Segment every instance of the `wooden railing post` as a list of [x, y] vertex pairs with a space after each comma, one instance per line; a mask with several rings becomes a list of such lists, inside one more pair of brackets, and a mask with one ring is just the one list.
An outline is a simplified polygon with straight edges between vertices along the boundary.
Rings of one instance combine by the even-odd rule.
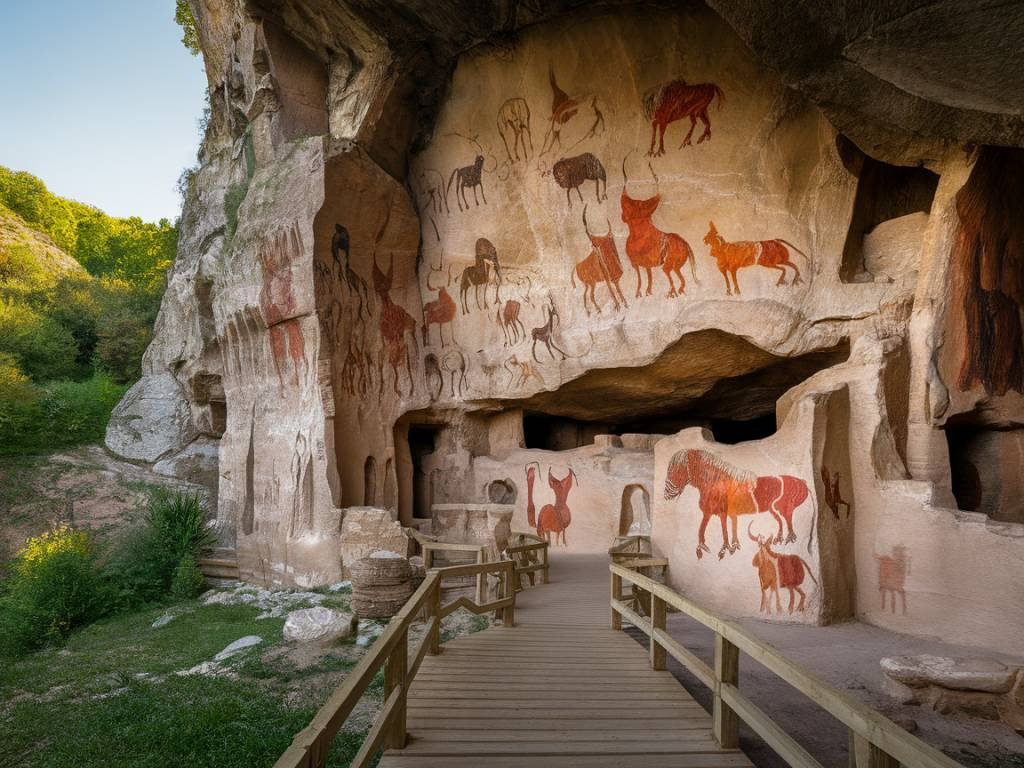
[[430, 633], [429, 644], [429, 653], [433, 655], [440, 653], [441, 623], [441, 584], [442, 580], [439, 576], [436, 580], [436, 584], [427, 602], [427, 608], [428, 622], [432, 617], [433, 623]]
[[650, 661], [652, 670], [666, 670], [666, 650], [657, 640], [655, 636], [655, 630], [666, 630], [667, 605], [664, 600], [652, 593], [651, 598], [651, 610]]
[[[482, 605], [487, 602], [485, 594], [486, 574], [480, 572], [476, 577], [476, 595], [477, 603]], [[483, 546], [481, 547], [476, 556], [476, 564], [483, 564], [485, 555]]]
[[513, 582], [515, 572], [513, 563], [502, 580], [505, 582], [504, 598], [511, 598], [512, 603], [503, 609], [502, 620], [504, 628], [509, 628], [515, 626], [515, 605], [516, 593]]
[[545, 546], [542, 548], [543, 556], [543, 583], [548, 585], [549, 581], [549, 546]]
[[899, 762], [862, 736], [850, 730], [849, 759], [849, 768], [899, 768]]
[[722, 698], [721, 691], [723, 684], [738, 686], [739, 666], [739, 649], [720, 634], [715, 634], [715, 647], [714, 666], [715, 684], [713, 704], [713, 735], [722, 748], [737, 748], [739, 743], [739, 718], [736, 712], [729, 707]]
[[388, 657], [385, 667], [385, 685], [384, 696], [386, 700], [396, 688], [400, 688], [399, 699], [393, 711], [391, 722], [386, 728], [383, 743], [383, 749], [403, 749], [406, 743], [407, 729], [407, 697], [408, 633], [407, 628], [401, 632], [396, 644]]
[[[621, 598], [622, 582], [622, 577], [612, 572], [610, 587], [612, 601], [617, 601]], [[612, 606], [611, 611], [611, 628], [617, 630], [621, 630], [621, 616]]]

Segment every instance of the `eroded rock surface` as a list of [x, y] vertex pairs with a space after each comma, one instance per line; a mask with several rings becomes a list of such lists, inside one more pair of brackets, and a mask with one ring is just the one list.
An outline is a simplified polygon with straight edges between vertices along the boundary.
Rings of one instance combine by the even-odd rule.
[[[896, 630], [1014, 651], [1024, 630], [1022, 528], [1014, 464], [1024, 413], [1024, 334], [1021, 330], [1024, 176], [1017, 10], [983, 4], [960, 13], [947, 4], [864, 4], [842, 13], [810, 2], [682, 4], [552, 2], [497, 5], [462, 2], [363, 4], [322, 0], [195, 0], [209, 83], [212, 117], [182, 219], [180, 247], [140, 382], [115, 412], [108, 435], [110, 449], [176, 473], [211, 472], [210, 449], [217, 444], [217, 527], [235, 546], [242, 578], [266, 584], [333, 584], [369, 549], [403, 553], [397, 528], [434, 518], [433, 505], [509, 503], [512, 530], [530, 530], [569, 551], [604, 551], [617, 536], [649, 532], [675, 583], [726, 613], [819, 623], [856, 616]], [[363, 508], [388, 510], [370, 524]]]

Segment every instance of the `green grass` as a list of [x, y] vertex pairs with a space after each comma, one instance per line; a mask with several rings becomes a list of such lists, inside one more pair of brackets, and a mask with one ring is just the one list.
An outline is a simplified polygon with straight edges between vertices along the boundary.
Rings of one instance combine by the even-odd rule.
[[[282, 638], [283, 619], [256, 619], [259, 610], [246, 606], [201, 605], [196, 601], [183, 601], [101, 620], [72, 635], [62, 649], [49, 649], [0, 665], [0, 766], [110, 768], [121, 766], [215, 766], [222, 768], [270, 765], [282, 753], [356, 661], [343, 654], [345, 645], [300, 669], [286, 654], [266, 661]], [[246, 635], [261, 635], [265, 642], [235, 658], [232, 677], [178, 676], [172, 673], [206, 661], [232, 641]], [[329, 766], [346, 766], [361, 744], [364, 733], [342, 731], [336, 740]], [[164, 627], [152, 629], [151, 622], [168, 611], [177, 617]]]

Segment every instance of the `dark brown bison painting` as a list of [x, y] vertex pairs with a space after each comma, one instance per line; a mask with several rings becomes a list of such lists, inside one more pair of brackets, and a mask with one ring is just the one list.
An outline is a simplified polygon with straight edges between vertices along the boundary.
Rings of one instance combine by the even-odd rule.
[[793, 270], [792, 286], [802, 282], [800, 271], [790, 258], [789, 248], [806, 258], [805, 254], [791, 243], [780, 238], [769, 240], [728, 242], [719, 232], [712, 220], [703, 242], [709, 246], [711, 255], [717, 263], [718, 268], [725, 280], [728, 295], [740, 293], [737, 277], [737, 270], [755, 265], [778, 270], [780, 274], [776, 286], [784, 285], [787, 274], [786, 267]]
[[[809, 496], [808, 486], [802, 479], [788, 475], [759, 476], [749, 471], [734, 467], [712, 453], [696, 449], [684, 449], [675, 453], [671, 459], [665, 479], [664, 498], [670, 500], [678, 498], [688, 486], [694, 487], [699, 493], [699, 507], [703, 515], [696, 552], [698, 559], [710, 551], [705, 541], [706, 528], [711, 517], [718, 517], [721, 524], [723, 544], [718, 553], [719, 560], [741, 549], [737, 534], [738, 516], [768, 513], [773, 517], [779, 528], [773, 541], [778, 544], [795, 542], [797, 537], [793, 527], [793, 513]], [[731, 526], [731, 542], [727, 526], [727, 519]], [[786, 526], [784, 537], [783, 521]]]
[[[697, 141], [698, 145], [711, 138], [711, 127], [708, 110], [717, 97], [719, 110], [724, 100], [724, 94], [718, 86], [712, 83], [688, 84], [683, 79], [677, 79], [644, 93], [642, 100], [643, 112], [646, 119], [651, 122], [651, 140], [648, 156], [660, 156], [665, 153], [664, 142], [664, 134], [669, 124], [685, 118], [690, 118], [690, 128], [679, 148], [689, 146], [698, 119], [703, 123], [704, 129]], [[659, 145], [655, 151], [656, 139]]]
[[555, 497], [554, 503], [544, 505], [538, 512], [534, 500], [534, 484], [541, 465], [537, 462], [532, 462], [526, 466], [527, 494], [527, 523], [536, 530], [538, 536], [551, 543], [553, 535], [555, 545], [567, 546], [566, 532], [571, 523], [571, 511], [567, 500], [577, 478], [571, 467], [562, 479], [557, 479], [549, 466], [548, 483]]

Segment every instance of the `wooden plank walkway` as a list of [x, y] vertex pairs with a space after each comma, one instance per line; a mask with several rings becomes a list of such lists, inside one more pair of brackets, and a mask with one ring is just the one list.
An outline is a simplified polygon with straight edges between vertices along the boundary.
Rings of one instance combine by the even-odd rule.
[[667, 671], [652, 671], [645, 649], [622, 632], [610, 630], [608, 555], [562, 555], [552, 559], [550, 584], [529, 588], [518, 595], [515, 628], [496, 627], [446, 643], [440, 656], [427, 656], [411, 687], [408, 702], [408, 744], [405, 749], [386, 751], [379, 765], [384, 768], [532, 768], [559, 766], [590, 768], [737, 768], [753, 765], [741, 751], [720, 748], [711, 735], [711, 718]]

